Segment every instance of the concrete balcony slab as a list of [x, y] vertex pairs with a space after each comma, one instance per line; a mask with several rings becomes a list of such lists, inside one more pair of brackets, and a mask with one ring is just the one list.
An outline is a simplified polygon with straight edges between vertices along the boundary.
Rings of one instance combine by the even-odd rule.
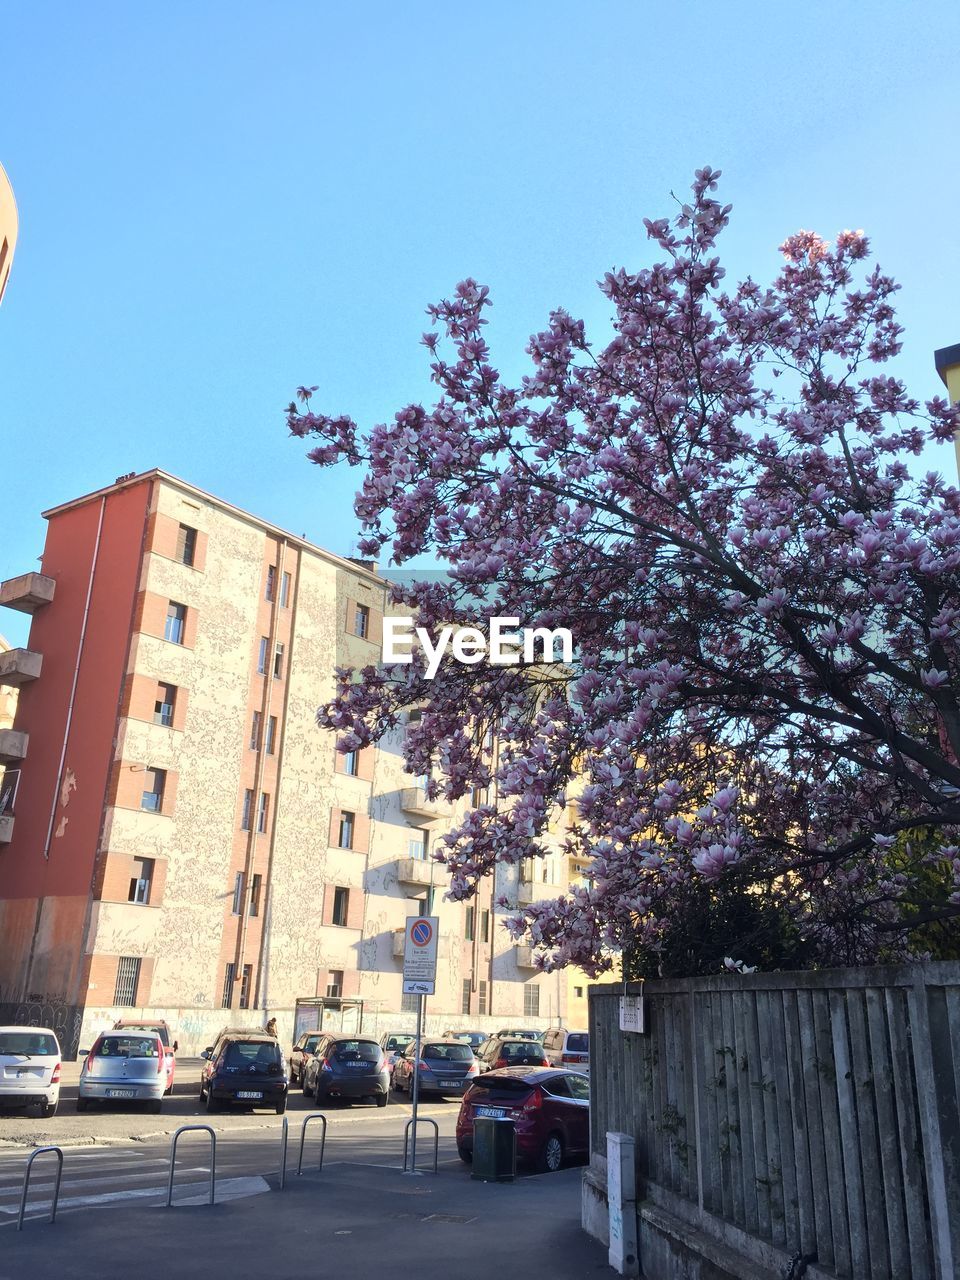
[[56, 583], [54, 578], [35, 572], [31, 572], [3, 581], [0, 585], [0, 606], [31, 614], [38, 608], [50, 603], [54, 597]]
[[22, 648], [0, 652], [0, 685], [19, 687], [39, 677], [42, 665], [42, 655]]

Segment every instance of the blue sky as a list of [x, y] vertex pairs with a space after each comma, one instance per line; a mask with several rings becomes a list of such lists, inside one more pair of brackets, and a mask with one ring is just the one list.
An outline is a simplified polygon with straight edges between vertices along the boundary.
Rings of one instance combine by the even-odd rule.
[[[831, 236], [848, 225], [870, 232], [882, 264], [904, 284], [898, 306], [908, 334], [899, 370], [920, 397], [938, 393], [932, 350], [960, 341], [960, 272], [957, 59], [960, 7], [953, 3], [674, 3], [489, 3], [483, 6], [193, 3], [50, 3], [6, 9], [0, 103], [0, 156], [19, 198], [20, 243], [0, 317], [0, 578], [33, 568], [45, 536], [40, 510], [108, 483], [120, 474], [157, 465], [334, 550], [349, 553], [357, 536], [350, 505], [356, 473], [319, 471], [303, 462], [303, 445], [287, 438], [281, 411], [299, 382], [321, 384], [315, 403], [371, 423], [428, 394], [424, 307], [469, 273], [491, 286], [495, 307], [489, 333], [499, 368], [519, 376], [526, 337], [560, 304], [602, 333], [609, 309], [594, 284], [607, 268], [651, 260], [640, 219], [665, 213], [701, 164], [724, 169], [722, 194], [735, 208], [722, 252], [730, 274], [766, 278], [777, 269], [777, 244], [800, 226]], [[27, 620], [11, 613], [0, 628], [16, 644], [25, 640]], [[923, 460], [951, 475], [952, 451], [944, 446]]]

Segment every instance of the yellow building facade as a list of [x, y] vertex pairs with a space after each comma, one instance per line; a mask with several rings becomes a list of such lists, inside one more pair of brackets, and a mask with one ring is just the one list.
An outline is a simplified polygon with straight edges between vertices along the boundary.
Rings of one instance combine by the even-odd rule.
[[0, 165], [0, 301], [2, 301], [10, 273], [18, 232], [18, 213], [12, 187], [2, 165]]

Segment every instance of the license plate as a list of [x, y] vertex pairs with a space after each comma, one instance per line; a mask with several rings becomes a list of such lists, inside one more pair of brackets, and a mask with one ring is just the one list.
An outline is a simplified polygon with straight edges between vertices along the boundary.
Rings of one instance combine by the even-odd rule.
[[136, 1091], [131, 1089], [106, 1089], [106, 1097], [117, 1098], [136, 1098]]
[[447, 1080], [440, 1080], [439, 1083], [441, 1087], [456, 1088], [463, 1082], [456, 1080], [445, 1079]]
[[348, 1061], [345, 1065], [351, 1068], [366, 1068], [368, 1064], [363, 1061]]
[[238, 1091], [236, 1095], [238, 1099], [251, 1100], [258, 1100], [262, 1098], [262, 1092], [256, 1091]]
[[506, 1113], [505, 1109], [492, 1107], [479, 1106], [475, 1110], [475, 1115], [480, 1117], [491, 1118], [503, 1118]]

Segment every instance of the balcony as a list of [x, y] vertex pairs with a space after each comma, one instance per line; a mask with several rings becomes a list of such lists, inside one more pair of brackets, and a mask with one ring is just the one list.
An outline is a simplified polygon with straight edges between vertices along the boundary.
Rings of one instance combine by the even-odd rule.
[[17, 764], [26, 758], [29, 736], [26, 732], [10, 730], [0, 730], [0, 767]]
[[[405, 927], [393, 930], [392, 947], [392, 955], [395, 959], [403, 961], [404, 954], [406, 931]], [[448, 959], [451, 951], [450, 940], [450, 935], [446, 933], [441, 933], [438, 939], [438, 959]]]
[[430, 887], [433, 877], [433, 865], [430, 860], [414, 858], [403, 858], [398, 861], [397, 872], [398, 880], [402, 883], [422, 887]]
[[33, 614], [37, 609], [53, 601], [55, 589], [55, 579], [36, 572], [31, 572], [3, 581], [0, 585], [0, 605], [28, 614]]
[[514, 947], [515, 953], [515, 962], [518, 968], [525, 969], [536, 969], [535, 954], [534, 948], [523, 945], [518, 945]]
[[0, 815], [0, 845], [9, 844], [12, 840], [14, 828], [14, 816], [12, 815]]
[[401, 789], [400, 796], [401, 808], [405, 814], [422, 822], [428, 822], [440, 820], [449, 817], [451, 813], [451, 806], [449, 802], [441, 798], [433, 800], [428, 798], [424, 787], [409, 787]]
[[18, 687], [39, 677], [42, 665], [42, 655], [22, 648], [0, 652], [0, 685]]
[[11, 842], [14, 828], [14, 807], [20, 779], [20, 770], [7, 770], [0, 779], [0, 844], [6, 844]]

